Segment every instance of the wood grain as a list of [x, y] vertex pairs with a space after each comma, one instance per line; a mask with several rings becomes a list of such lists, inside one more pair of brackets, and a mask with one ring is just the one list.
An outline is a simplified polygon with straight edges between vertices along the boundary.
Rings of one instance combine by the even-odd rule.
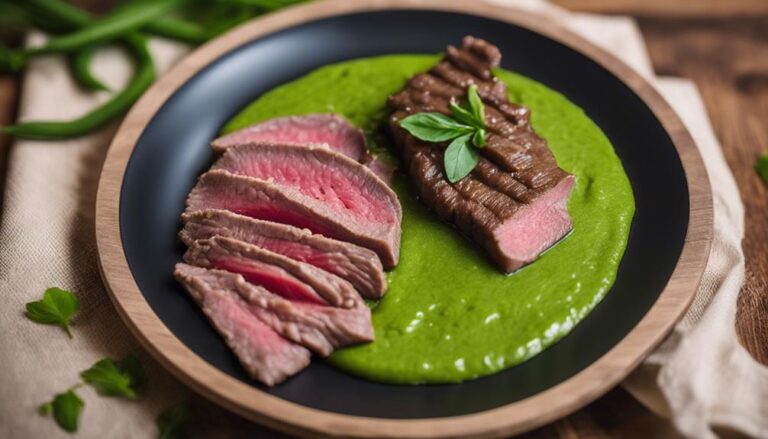
[[[506, 8], [476, 2], [423, 0], [378, 0], [363, 2], [333, 0], [310, 4], [275, 14], [242, 26], [204, 46], [183, 60], [157, 82], [132, 109], [113, 140], [100, 181], [96, 209], [96, 236], [103, 277], [120, 315], [145, 348], [186, 384], [212, 400], [250, 419], [288, 432], [309, 436], [397, 437], [438, 437], [499, 436], [529, 430], [568, 414], [603, 394], [625, 377], [663, 338], [686, 309], [696, 290], [707, 258], [712, 235], [712, 215], [711, 196], [705, 169], [692, 139], [676, 115], [650, 85], [624, 64], [577, 36], [539, 17]], [[621, 342], [599, 360], [575, 376], [552, 388], [524, 400], [502, 407], [475, 414], [433, 419], [402, 420], [356, 417], [307, 408], [266, 394], [221, 372], [199, 358], [171, 334], [149, 307], [131, 276], [121, 244], [119, 225], [120, 187], [127, 162], [141, 132], [165, 100], [199, 70], [224, 53], [252, 39], [305, 21], [354, 11], [384, 9], [389, 7], [453, 10], [505, 20], [546, 35], [591, 57], [624, 81], [652, 110], [671, 136], [681, 158], [688, 182], [690, 201], [690, 222], [682, 255], [667, 286], [646, 316]]]
[[[6, 125], [12, 123], [15, 119], [20, 81], [17, 76], [8, 74], [0, 74], [0, 126]], [[0, 134], [0, 188], [2, 188], [5, 180], [8, 164], [9, 151], [12, 139], [9, 135]], [[0, 193], [0, 211], [1, 213], [4, 202], [4, 193]]]
[[[747, 0], [749, 9], [740, 1], [714, 1], [716, 10], [708, 13], [713, 0], [698, 0], [683, 2], [671, 2], [664, 0], [555, 0], [555, 2], [577, 11], [631, 14], [637, 19], [657, 74], [685, 77], [694, 80], [700, 89], [706, 107], [727, 161], [735, 176], [745, 207], [745, 239], [743, 244], [746, 260], [746, 280], [739, 297], [736, 325], [742, 343], [757, 361], [768, 366], [768, 187], [754, 172], [755, 161], [760, 154], [768, 152], [768, 73], [768, 2], [761, 0], [754, 2]], [[634, 404], [632, 398], [620, 389], [611, 393], [612, 407], [619, 407], [625, 424], [621, 429], [604, 428], [600, 420], [610, 414], [600, 400], [573, 415], [537, 431], [543, 437], [581, 437], [600, 438], [623, 437], [674, 437], [674, 430], [669, 431], [667, 421], [657, 417], [641, 406]], [[639, 434], [631, 425], [657, 425], [660, 430], [652, 434]]]
[[729, 18], [746, 17], [764, 13], [768, 4], [765, 0], [680, 0], [676, 1], [662, 0], [553, 0], [553, 2], [571, 10], [585, 12], [591, 12], [605, 14], [624, 14], [637, 16], [692, 18], [696, 17], [717, 18]]
[[768, 365], [768, 187], [753, 169], [759, 154], [768, 152], [768, 40], [768, 2], [765, 2], [765, 14], [736, 20], [691, 19], [687, 20], [642, 18], [639, 22], [645, 35], [654, 65], [660, 74], [688, 77], [697, 83], [728, 162], [736, 179], [745, 207], [745, 239], [743, 245], [745, 254], [747, 279], [740, 295], [737, 317], [737, 329], [743, 344], [758, 361]]

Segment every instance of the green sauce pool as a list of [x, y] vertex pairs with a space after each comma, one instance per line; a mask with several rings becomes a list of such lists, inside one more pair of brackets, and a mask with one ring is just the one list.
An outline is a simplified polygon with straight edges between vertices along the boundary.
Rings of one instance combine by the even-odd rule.
[[[403, 207], [401, 259], [399, 265], [388, 274], [389, 289], [385, 298], [371, 305], [376, 341], [339, 350], [327, 360], [334, 366], [358, 376], [382, 382], [406, 384], [459, 382], [488, 375], [525, 361], [563, 337], [598, 304], [612, 286], [626, 245], [634, 210], [632, 190], [621, 163], [603, 132], [577, 107], [560, 94], [528, 78], [503, 70], [496, 70], [497, 77], [509, 86], [510, 100], [528, 106], [532, 111], [532, 126], [547, 140], [561, 168], [578, 176], [568, 206], [574, 225], [573, 232], [532, 264], [510, 275], [503, 275], [478, 248], [432, 214], [418, 201], [406, 175], [396, 174], [395, 188]], [[438, 55], [392, 55], [362, 59], [326, 66], [264, 94], [235, 117], [223, 130], [227, 133], [257, 122], [280, 116], [322, 112], [337, 112], [365, 130], [371, 149], [387, 155], [388, 140], [380, 131], [386, 117], [385, 98], [402, 88], [412, 75], [426, 70], [438, 60]]]

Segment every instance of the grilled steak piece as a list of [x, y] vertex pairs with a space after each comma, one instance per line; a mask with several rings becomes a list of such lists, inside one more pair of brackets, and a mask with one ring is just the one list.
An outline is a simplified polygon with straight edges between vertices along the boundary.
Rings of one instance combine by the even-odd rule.
[[214, 140], [211, 144], [213, 150], [220, 153], [232, 146], [251, 143], [262, 144], [288, 144], [305, 146], [310, 145], [318, 146], [325, 145], [331, 149], [367, 166], [386, 183], [390, 184], [393, 171], [392, 167], [368, 152], [365, 135], [362, 130], [353, 126], [345, 119], [335, 114], [325, 113], [317, 113], [307, 115], [282, 117], [269, 120], [239, 130]]
[[185, 254], [184, 259], [188, 264], [209, 268], [216, 268], [241, 274], [250, 282], [263, 287], [290, 300], [320, 305], [327, 305], [348, 308], [365, 306], [358, 294], [350, 283], [332, 274], [305, 263], [291, 259], [281, 255], [235, 239], [219, 236], [209, 239], [194, 241]]
[[267, 325], [283, 337], [307, 348], [322, 356], [327, 356], [337, 348], [349, 345], [373, 340], [373, 331], [370, 310], [365, 306], [348, 309], [314, 305], [300, 302], [292, 302], [270, 292], [264, 288], [249, 283], [241, 275], [220, 270], [201, 268], [181, 263], [176, 266], [175, 276], [190, 292], [199, 291], [207, 294], [233, 296], [247, 302], [247, 311]]
[[[536, 134], [530, 124], [530, 114], [527, 108], [509, 102], [506, 86], [492, 75], [491, 68], [498, 66], [501, 56], [499, 50], [487, 42], [471, 37], [465, 37], [462, 48], [448, 47], [445, 58], [430, 70], [411, 79], [406, 88], [389, 98], [388, 105], [391, 112], [388, 125], [407, 170], [414, 181], [423, 201], [444, 220], [454, 223], [465, 234], [483, 246], [504, 271], [510, 272], [535, 260], [540, 254], [567, 234], [572, 227], [566, 204], [574, 183], [574, 177], [559, 168], [545, 140]], [[470, 84], [477, 84], [479, 94], [485, 105], [485, 126], [488, 133], [487, 145], [480, 150], [481, 160], [471, 174], [454, 184], [449, 183], [444, 173], [443, 154], [446, 145], [420, 141], [399, 126], [399, 122], [410, 114], [428, 111], [450, 114], [449, 102], [463, 100]]]
[[272, 386], [297, 373], [309, 364], [311, 354], [307, 349], [282, 337], [269, 326], [251, 313], [249, 304], [234, 292], [216, 288], [209, 288], [189, 278], [182, 267], [177, 266], [176, 276], [199, 305], [213, 326], [224, 338], [226, 343], [235, 354], [248, 374], [268, 386]]
[[364, 298], [380, 298], [386, 290], [387, 285], [380, 260], [373, 251], [356, 245], [313, 234], [307, 230], [272, 222], [257, 220], [227, 211], [210, 209], [183, 215], [185, 225], [179, 235], [182, 241], [189, 246], [195, 240], [212, 238], [217, 235], [234, 238], [283, 255], [295, 260], [304, 262], [334, 274], [350, 282]]
[[[187, 213], [208, 208], [228, 210], [258, 219], [267, 220], [307, 229], [330, 238], [351, 242], [376, 252], [385, 268], [391, 268], [396, 265], [399, 256], [401, 207], [394, 193], [363, 167], [337, 154], [317, 149], [305, 151], [298, 147], [286, 147], [294, 150], [312, 155], [329, 154], [333, 157], [326, 166], [305, 166], [300, 159], [296, 161], [297, 168], [308, 174], [297, 179], [297, 183], [313, 187], [302, 188], [266, 180], [236, 175], [220, 169], [214, 169], [201, 176], [198, 183], [187, 198]], [[283, 178], [282, 170], [276, 166], [274, 179]], [[338, 185], [332, 188], [323, 186], [330, 184]], [[336, 160], [344, 164], [337, 167]]]

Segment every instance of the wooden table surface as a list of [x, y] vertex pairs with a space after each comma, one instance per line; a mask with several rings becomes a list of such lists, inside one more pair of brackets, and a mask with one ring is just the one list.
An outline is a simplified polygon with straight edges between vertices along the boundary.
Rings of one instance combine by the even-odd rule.
[[[728, 163], [734, 173], [746, 210], [746, 237], [743, 244], [746, 260], [746, 281], [739, 298], [737, 331], [743, 344], [756, 360], [768, 366], [768, 186], [761, 181], [754, 170], [754, 164], [760, 154], [768, 151], [768, 0], [554, 0], [558, 4], [575, 11], [627, 15], [635, 17], [646, 41], [656, 74], [691, 78], [698, 85]], [[621, 388], [616, 388], [592, 404], [568, 417], [526, 435], [531, 438], [549, 438], [678, 437], [671, 425], [642, 406]], [[18, 104], [19, 78], [0, 74], [0, 125], [12, 121]], [[237, 437], [236, 432], [244, 421], [225, 414], [203, 402], [195, 403], [206, 404], [207, 431], [230, 432], [228, 436]], [[3, 158], [7, 153], [10, 139], [0, 136], [0, 183], [9, 164]], [[80, 0], [76, 3], [100, 6], [100, 2]]]

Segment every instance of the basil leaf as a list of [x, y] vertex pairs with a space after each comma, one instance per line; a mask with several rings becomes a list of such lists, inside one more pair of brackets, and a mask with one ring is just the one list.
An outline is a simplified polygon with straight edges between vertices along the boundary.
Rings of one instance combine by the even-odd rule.
[[121, 396], [130, 399], [136, 399], [138, 390], [144, 379], [144, 371], [136, 357], [130, 356], [117, 364], [111, 358], [105, 358], [99, 361], [87, 370], [82, 372], [81, 376], [85, 382], [95, 387], [98, 393], [108, 396]]
[[173, 439], [185, 437], [186, 430], [188, 430], [189, 424], [192, 418], [191, 410], [185, 405], [172, 408], [165, 411], [158, 416], [156, 420], [159, 432], [159, 439]]
[[468, 99], [470, 106], [470, 108], [476, 120], [480, 123], [480, 127], [484, 127], [484, 105], [478, 93], [476, 84], [471, 84], [468, 90]]
[[762, 156], [757, 162], [756, 167], [757, 171], [764, 181], [768, 184], [768, 153]]
[[50, 288], [45, 291], [42, 301], [30, 302], [26, 304], [26, 316], [33, 321], [44, 324], [58, 325], [64, 328], [71, 339], [72, 337], [71, 328], [71, 320], [73, 316], [79, 309], [79, 302], [76, 296], [71, 292], [58, 288]]
[[475, 146], [479, 148], [483, 148], [486, 144], [486, 137], [485, 139], [486, 134], [485, 130], [483, 128], [479, 128], [481, 129], [476, 130], [473, 136], [472, 141]]
[[400, 121], [400, 126], [407, 130], [412, 135], [421, 140], [432, 142], [441, 142], [450, 140], [473, 131], [473, 127], [464, 125], [440, 113], [427, 112], [413, 114], [405, 118]]
[[479, 159], [477, 152], [471, 145], [470, 141], [474, 134], [467, 134], [457, 138], [450, 143], [445, 151], [444, 158], [444, 164], [448, 180], [452, 183], [456, 182], [467, 176], [476, 165]]
[[451, 101], [450, 106], [453, 115], [456, 120], [464, 124], [471, 126], [475, 128], [483, 128], [483, 124], [478, 122], [473, 114], [469, 111], [457, 104]]
[[85, 404], [72, 389], [66, 392], [56, 395], [52, 401], [41, 405], [38, 411], [41, 415], [46, 416], [52, 413], [55, 421], [63, 430], [71, 433], [76, 432], [78, 428], [79, 418]]

